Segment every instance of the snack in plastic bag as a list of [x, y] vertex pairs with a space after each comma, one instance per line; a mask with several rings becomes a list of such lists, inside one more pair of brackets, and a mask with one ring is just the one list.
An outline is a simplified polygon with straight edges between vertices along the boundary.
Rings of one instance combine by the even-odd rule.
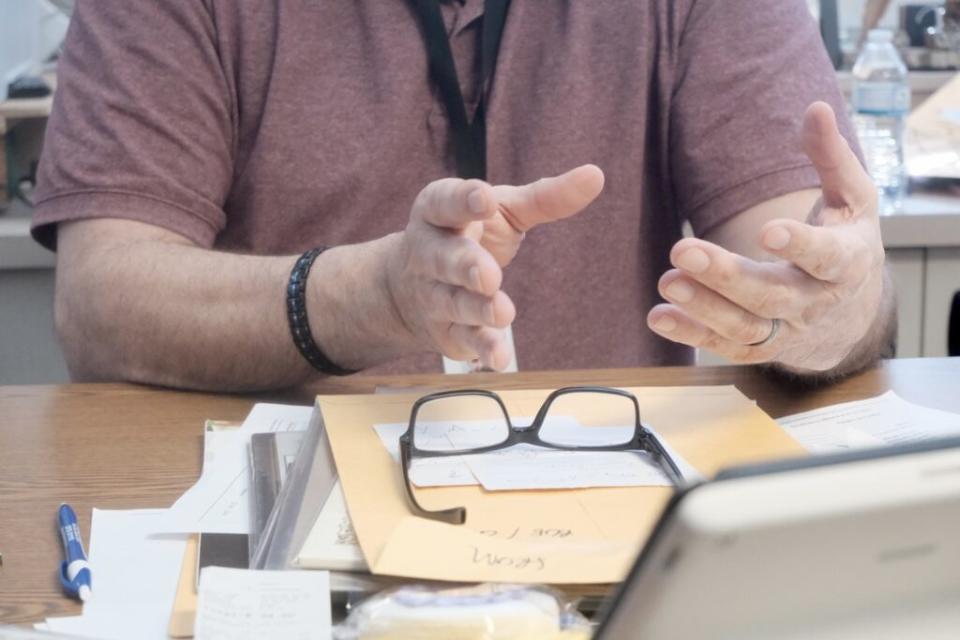
[[572, 605], [552, 590], [542, 587], [488, 584], [478, 586], [440, 589], [423, 586], [408, 586], [382, 592], [365, 601], [351, 611], [345, 622], [335, 629], [334, 637], [339, 640], [588, 640], [591, 632], [590, 624]]

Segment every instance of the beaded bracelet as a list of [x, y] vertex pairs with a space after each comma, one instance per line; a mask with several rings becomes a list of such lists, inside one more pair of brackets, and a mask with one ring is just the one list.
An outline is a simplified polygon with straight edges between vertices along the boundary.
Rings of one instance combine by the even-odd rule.
[[356, 373], [356, 371], [342, 368], [332, 362], [323, 352], [313, 338], [308, 320], [306, 302], [306, 283], [309, 272], [315, 260], [328, 247], [317, 247], [302, 254], [292, 269], [287, 287], [286, 300], [288, 320], [293, 341], [301, 355], [318, 371], [324, 374], [342, 376]]

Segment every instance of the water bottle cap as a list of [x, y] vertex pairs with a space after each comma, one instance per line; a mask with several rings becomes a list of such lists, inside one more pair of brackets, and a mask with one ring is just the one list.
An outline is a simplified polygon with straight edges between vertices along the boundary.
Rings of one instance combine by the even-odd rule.
[[893, 31], [886, 29], [874, 29], [869, 31], [868, 37], [868, 41], [874, 43], [879, 43], [892, 42], [893, 38]]

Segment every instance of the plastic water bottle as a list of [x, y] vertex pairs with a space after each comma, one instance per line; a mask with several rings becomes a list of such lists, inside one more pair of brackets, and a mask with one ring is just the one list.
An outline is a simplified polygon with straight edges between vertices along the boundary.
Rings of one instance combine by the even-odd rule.
[[892, 32], [885, 30], [872, 30], [853, 68], [852, 108], [854, 120], [870, 174], [879, 190], [881, 214], [893, 213], [901, 208], [907, 184], [903, 153], [903, 139], [906, 116], [910, 108], [911, 93], [907, 76], [907, 69], [894, 45]]

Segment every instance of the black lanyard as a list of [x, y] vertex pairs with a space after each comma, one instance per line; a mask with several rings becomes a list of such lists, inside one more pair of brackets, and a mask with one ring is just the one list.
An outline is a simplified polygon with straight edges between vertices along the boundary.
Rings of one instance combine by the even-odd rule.
[[438, 0], [411, 0], [420, 20], [428, 54], [431, 77], [439, 90], [452, 127], [458, 177], [486, 179], [486, 151], [485, 96], [488, 82], [492, 76], [506, 17], [509, 0], [485, 0], [483, 22], [481, 34], [481, 91], [479, 103], [472, 123], [468, 121], [467, 112]]

